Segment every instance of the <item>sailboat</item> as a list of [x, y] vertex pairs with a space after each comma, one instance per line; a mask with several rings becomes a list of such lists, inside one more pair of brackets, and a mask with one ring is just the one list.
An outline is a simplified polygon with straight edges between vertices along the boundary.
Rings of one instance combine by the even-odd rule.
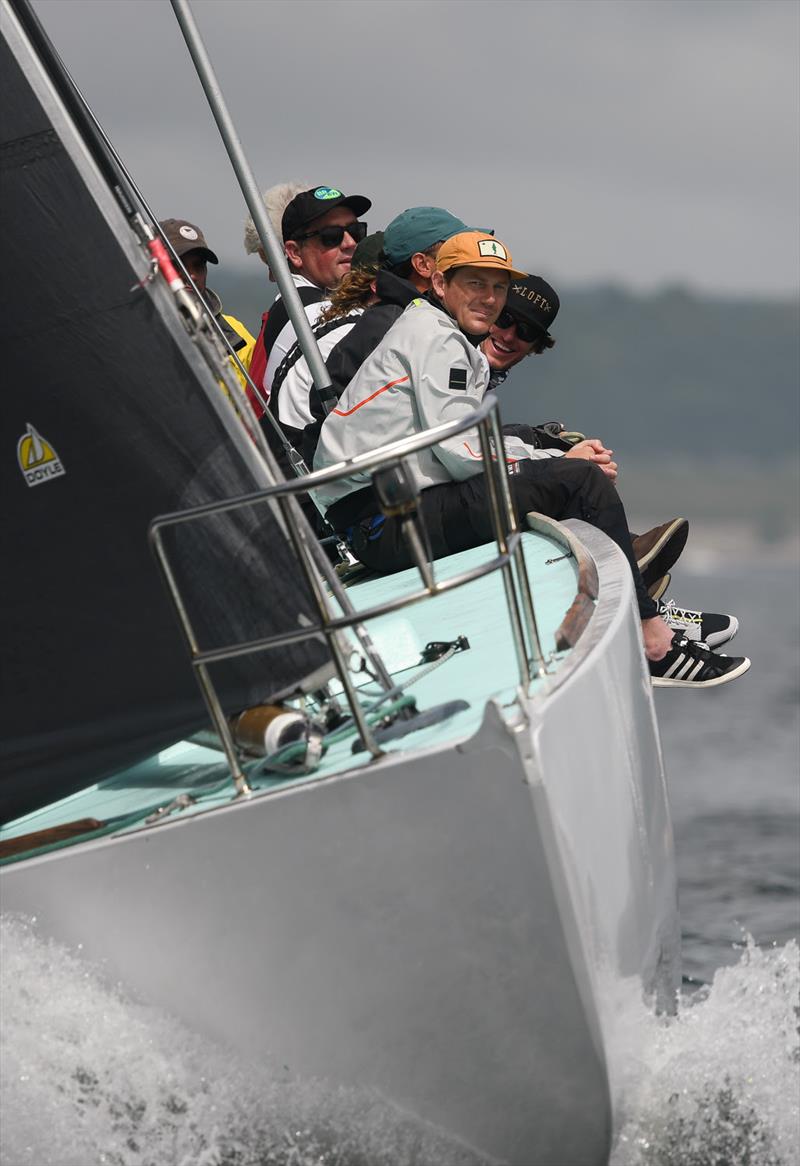
[[[605, 1163], [614, 1133], [621, 1001], [670, 1007], [680, 974], [675, 869], [662, 755], [629, 568], [619, 550], [594, 528], [529, 515], [517, 530], [501, 474], [494, 479], [495, 543], [387, 577], [342, 579], [308, 527], [296, 499], [324, 475], [283, 480], [235, 379], [219, 336], [176, 272], [152, 218], [25, 0], [2, 0], [4, 331], [4, 508], [1, 894], [2, 910], [34, 918], [41, 933], [75, 948], [138, 996], [252, 1059], [274, 1058], [300, 1078], [368, 1088], [493, 1163]], [[256, 754], [234, 732], [245, 710], [265, 710]], [[401, 463], [409, 442], [371, 452], [359, 465], [375, 472]], [[496, 401], [479, 413], [484, 452], [499, 435]], [[450, 424], [413, 440], [430, 445], [458, 430]], [[350, 461], [324, 474], [353, 472]]]

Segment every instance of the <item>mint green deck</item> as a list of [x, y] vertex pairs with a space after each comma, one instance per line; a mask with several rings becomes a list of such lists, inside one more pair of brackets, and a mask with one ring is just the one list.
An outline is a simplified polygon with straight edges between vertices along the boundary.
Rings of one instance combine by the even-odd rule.
[[[368, 629], [392, 676], [403, 684], [424, 670], [417, 665], [422, 648], [431, 640], [449, 641], [465, 634], [471, 649], [458, 653], [410, 688], [420, 711], [449, 700], [464, 699], [471, 707], [446, 721], [384, 745], [387, 752], [431, 748], [470, 737], [477, 729], [490, 698], [510, 707], [515, 699], [518, 673], [501, 573], [495, 572], [444, 595], [422, 601], [402, 611], [370, 621]], [[161, 753], [84, 790], [6, 825], [0, 832], [0, 840], [86, 817], [116, 821], [112, 832], [139, 827], [147, 815], [184, 792], [198, 799], [195, 805], [180, 811], [181, 817], [227, 803], [234, 790], [222, 752], [188, 742], [180, 742]], [[576, 565], [562, 544], [542, 534], [526, 533], [523, 544], [545, 658], [554, 657], [549, 666], [551, 672], [563, 656], [555, 656], [554, 634], [576, 592]], [[245, 768], [255, 792], [328, 777], [368, 761], [368, 753], [352, 754], [353, 734], [331, 746], [314, 774], [298, 778], [277, 778], [260, 773], [261, 763], [255, 760]], [[420, 589], [418, 572], [411, 570], [394, 575], [373, 578], [347, 590], [352, 602], [361, 610]], [[496, 548], [487, 545], [436, 562], [436, 581], [447, 579], [495, 556]]]

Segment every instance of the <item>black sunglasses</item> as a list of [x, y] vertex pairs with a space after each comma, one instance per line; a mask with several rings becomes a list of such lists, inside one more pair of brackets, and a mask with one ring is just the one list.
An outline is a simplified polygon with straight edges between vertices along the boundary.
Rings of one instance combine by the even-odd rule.
[[514, 315], [508, 308], [504, 308], [497, 319], [496, 326], [502, 329], [506, 329], [515, 326], [518, 338], [525, 343], [533, 343], [543, 338], [543, 330], [539, 327]]
[[366, 222], [355, 221], [341, 226], [327, 226], [314, 231], [293, 236], [297, 242], [305, 241], [317, 237], [324, 249], [330, 249], [341, 246], [346, 233], [357, 244], [366, 237], [368, 228]]

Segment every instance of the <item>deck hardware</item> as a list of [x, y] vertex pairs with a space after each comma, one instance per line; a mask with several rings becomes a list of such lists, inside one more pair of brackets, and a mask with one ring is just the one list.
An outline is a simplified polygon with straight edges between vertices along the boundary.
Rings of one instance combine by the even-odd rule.
[[432, 641], [428, 643], [422, 651], [420, 663], [428, 663], [437, 660], [452, 649], [455, 652], [468, 650], [470, 646], [467, 636], [461, 635], [452, 641]]
[[[296, 777], [312, 773], [316, 770], [326, 749], [324, 734], [319, 727], [308, 725], [302, 738], [284, 746], [261, 762], [260, 772], [266, 775]], [[283, 755], [288, 755], [291, 760], [279, 760]]]
[[418, 519], [420, 492], [404, 459], [400, 459], [374, 471], [372, 475], [372, 482], [383, 516], [400, 519], [403, 535], [416, 566], [427, 588], [432, 591], [436, 585], [431, 565], [432, 556], [428, 547], [425, 529]]
[[[412, 715], [407, 721], [395, 716], [387, 716], [372, 727], [377, 739], [382, 743], [401, 739], [409, 734], [433, 725], [440, 724], [470, 707], [468, 702], [462, 699], [457, 699], [423, 710], [418, 710], [415, 705], [411, 709]], [[357, 738], [350, 749], [353, 754], [363, 751], [365, 747], [361, 739]]]
[[496, 410], [491, 410], [486, 417], [487, 424], [479, 426], [480, 445], [485, 471], [489, 505], [496, 544], [502, 561], [501, 571], [520, 678], [520, 693], [528, 695], [532, 678], [529, 645], [537, 675], [541, 677], [544, 671], [540, 641], [525, 564], [518, 538], [514, 542], [514, 534], [518, 527], [518, 521], [508, 481], [505, 460], [499, 470], [500, 462], [496, 452], [505, 448]]
[[[317, 712], [316, 717], [309, 713], [310, 718], [320, 723], [324, 728], [324, 732], [332, 731], [344, 722], [346, 716], [338, 700], [327, 687], [316, 691], [312, 695], [317, 704]], [[366, 660], [362, 657], [362, 669], [367, 671]], [[302, 703], [305, 710], [306, 702], [304, 697]]]
[[401, 517], [415, 513], [419, 503], [419, 492], [405, 462], [400, 460], [373, 472], [372, 481], [383, 513], [388, 517]]
[[128, 290], [132, 293], [139, 291], [153, 281], [159, 273], [159, 267], [157, 259], [153, 256], [151, 256], [148, 264], [148, 268], [144, 276]]
[[184, 809], [196, 803], [196, 799], [192, 795], [185, 793], [178, 795], [167, 805], [159, 808], [145, 819], [145, 825], [151, 825], [162, 820], [175, 811]]

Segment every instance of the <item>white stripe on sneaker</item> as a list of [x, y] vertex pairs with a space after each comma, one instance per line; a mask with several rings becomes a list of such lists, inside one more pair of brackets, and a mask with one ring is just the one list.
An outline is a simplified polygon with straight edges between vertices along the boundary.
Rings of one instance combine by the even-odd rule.
[[751, 666], [751, 661], [744, 656], [736, 667], [715, 677], [696, 682], [689, 679], [681, 680], [655, 676], [651, 679], [654, 687], [685, 687], [689, 689], [709, 688], [723, 685], [747, 672]]
[[685, 653], [681, 653], [666, 672], [662, 675], [664, 679], [671, 678], [683, 664], [686, 659]]

